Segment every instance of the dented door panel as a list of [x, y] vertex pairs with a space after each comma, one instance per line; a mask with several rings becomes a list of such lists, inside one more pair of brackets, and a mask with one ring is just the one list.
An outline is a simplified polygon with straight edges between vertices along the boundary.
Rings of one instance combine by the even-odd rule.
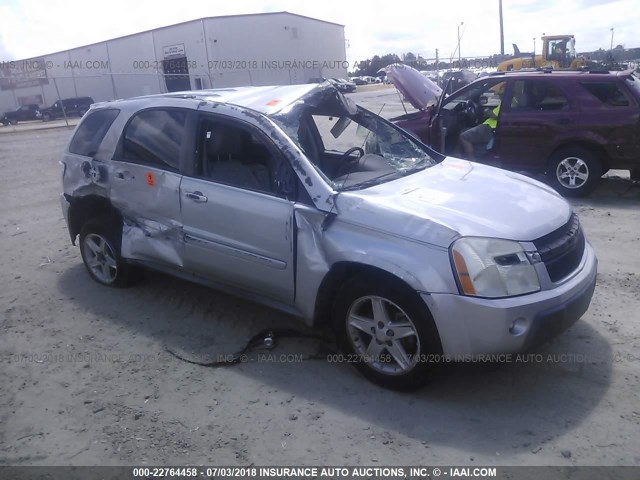
[[172, 266], [183, 267], [183, 255], [182, 230], [179, 197], [181, 174], [130, 162], [113, 161], [109, 166], [112, 205], [119, 210], [123, 218], [122, 255], [125, 258], [158, 262]]

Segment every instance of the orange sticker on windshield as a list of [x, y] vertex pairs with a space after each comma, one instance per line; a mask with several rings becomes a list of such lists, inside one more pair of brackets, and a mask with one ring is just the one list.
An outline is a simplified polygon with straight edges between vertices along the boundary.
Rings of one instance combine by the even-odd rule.
[[146, 176], [147, 185], [151, 186], [155, 186], [155, 178], [153, 172], [148, 172], [147, 171]]
[[279, 104], [280, 102], [280, 100], [275, 99], [270, 101], [265, 105], [270, 106], [275, 106]]

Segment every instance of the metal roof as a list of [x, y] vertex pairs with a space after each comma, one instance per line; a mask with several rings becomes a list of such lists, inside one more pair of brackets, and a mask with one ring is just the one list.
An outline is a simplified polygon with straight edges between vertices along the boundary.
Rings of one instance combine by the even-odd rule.
[[228, 88], [175, 92], [144, 96], [127, 99], [103, 102], [106, 105], [116, 103], [155, 98], [172, 98], [177, 99], [182, 98], [197, 99], [205, 101], [234, 105], [253, 110], [268, 115], [275, 113], [290, 105], [316, 88], [336, 88], [328, 83], [324, 84], [309, 84], [278, 86], [255, 86]]

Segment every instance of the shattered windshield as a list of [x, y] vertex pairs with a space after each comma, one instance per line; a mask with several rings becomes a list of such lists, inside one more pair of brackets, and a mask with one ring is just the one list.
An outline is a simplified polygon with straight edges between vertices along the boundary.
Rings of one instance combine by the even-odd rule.
[[324, 88], [313, 92], [296, 103], [271, 117], [305, 154], [330, 185], [337, 190], [358, 189], [389, 181], [421, 170], [437, 163], [436, 153], [423, 146], [382, 118], [356, 105], [332, 88]]

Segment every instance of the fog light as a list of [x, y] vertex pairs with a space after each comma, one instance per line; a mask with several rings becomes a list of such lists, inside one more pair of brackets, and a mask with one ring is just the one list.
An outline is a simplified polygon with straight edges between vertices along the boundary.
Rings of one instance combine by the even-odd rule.
[[511, 326], [508, 332], [514, 336], [519, 336], [526, 332], [528, 325], [528, 321], [523, 317], [519, 317], [513, 321]]

